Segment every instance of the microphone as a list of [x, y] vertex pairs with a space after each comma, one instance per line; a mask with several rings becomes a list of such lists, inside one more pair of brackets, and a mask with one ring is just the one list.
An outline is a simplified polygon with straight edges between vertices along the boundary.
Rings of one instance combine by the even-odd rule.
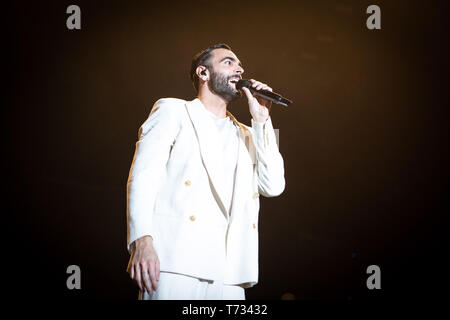
[[249, 89], [253, 94], [259, 96], [263, 98], [271, 101], [276, 104], [279, 104], [285, 106], [289, 106], [292, 102], [292, 101], [281, 96], [281, 95], [271, 91], [267, 90], [256, 90], [256, 89], [252, 87], [252, 82], [248, 80], [244, 79], [242, 79], [237, 82], [236, 87], [238, 90], [242, 90], [243, 86]]

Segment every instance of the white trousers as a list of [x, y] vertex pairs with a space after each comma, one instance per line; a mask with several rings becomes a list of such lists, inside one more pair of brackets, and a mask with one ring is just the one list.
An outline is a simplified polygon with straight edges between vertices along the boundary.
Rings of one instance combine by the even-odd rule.
[[142, 300], [245, 300], [245, 289], [238, 285], [228, 285], [210, 280], [205, 280], [181, 274], [166, 272], [160, 272], [160, 277], [158, 283], [158, 289], [149, 295], [146, 291], [139, 293], [139, 299]]

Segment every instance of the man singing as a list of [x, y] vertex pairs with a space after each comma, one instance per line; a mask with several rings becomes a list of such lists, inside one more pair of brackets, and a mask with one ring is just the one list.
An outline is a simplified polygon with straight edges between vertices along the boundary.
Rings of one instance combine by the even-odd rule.
[[[274, 131], [269, 114], [271, 102], [262, 98], [253, 96], [248, 88], [243, 88], [252, 118], [250, 127], [238, 122], [227, 109], [228, 104], [242, 95], [235, 83], [241, 78], [244, 70], [238, 58], [226, 44], [216, 44], [194, 56], [191, 67], [190, 76], [197, 93], [197, 98], [191, 101], [172, 98], [159, 99], [154, 105], [147, 120], [140, 127], [136, 149], [127, 184], [128, 250], [131, 256], [127, 270], [140, 289], [139, 299], [166, 300], [196, 300], [200, 299], [229, 300], [245, 300], [245, 289], [254, 286], [258, 281], [258, 228], [259, 196], [271, 197], [280, 195], [285, 187], [283, 158], [279, 152]], [[252, 85], [256, 90], [272, 90], [268, 85], [251, 79]]]

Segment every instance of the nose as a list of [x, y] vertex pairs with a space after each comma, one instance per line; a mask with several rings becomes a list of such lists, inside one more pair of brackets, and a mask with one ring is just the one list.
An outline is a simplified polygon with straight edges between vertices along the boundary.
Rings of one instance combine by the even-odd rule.
[[240, 75], [244, 73], [244, 69], [240, 66], [239, 65], [236, 71], [236, 73], [240, 74]]

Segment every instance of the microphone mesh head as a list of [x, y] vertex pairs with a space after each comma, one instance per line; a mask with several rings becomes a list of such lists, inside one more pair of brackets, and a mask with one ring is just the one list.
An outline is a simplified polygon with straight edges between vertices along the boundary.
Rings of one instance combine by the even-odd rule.
[[242, 79], [238, 81], [236, 85], [236, 89], [241, 90], [242, 90], [243, 87], [250, 88], [252, 84], [251, 81], [244, 79]]

